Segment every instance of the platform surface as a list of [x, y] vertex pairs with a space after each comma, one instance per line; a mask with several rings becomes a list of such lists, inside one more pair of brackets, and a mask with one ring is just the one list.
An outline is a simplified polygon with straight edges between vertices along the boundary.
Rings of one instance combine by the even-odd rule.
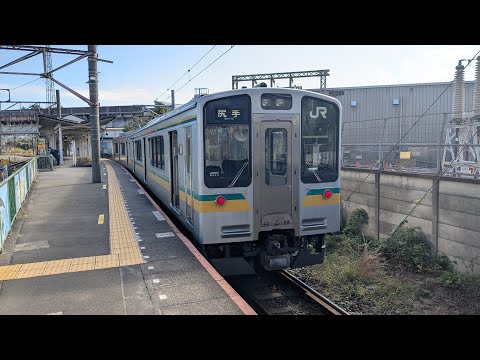
[[4, 251], [0, 256], [0, 314], [226, 314], [253, 314], [253, 311], [199, 253], [143, 191], [127, 170], [113, 161], [101, 160], [102, 183], [92, 184], [91, 167], [73, 168], [69, 162], [51, 172], [40, 172], [5, 243]]

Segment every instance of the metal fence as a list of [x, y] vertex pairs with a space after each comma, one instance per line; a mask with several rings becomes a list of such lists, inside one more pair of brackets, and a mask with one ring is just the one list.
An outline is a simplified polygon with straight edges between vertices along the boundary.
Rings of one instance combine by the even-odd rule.
[[[458, 175], [470, 177], [480, 177], [480, 171], [478, 167], [480, 148], [480, 131], [469, 138], [468, 146], [457, 139], [447, 141], [448, 126], [451, 120], [451, 113], [439, 113], [422, 116], [394, 117], [378, 119], [368, 119], [361, 121], [343, 122], [342, 127], [342, 166], [349, 167], [378, 169], [416, 173], [440, 173], [447, 170], [447, 175], [452, 175], [455, 171]], [[461, 151], [465, 152], [461, 158], [472, 160], [470, 165], [465, 165], [465, 160], [462, 165], [448, 167], [449, 164], [458, 165], [455, 159], [459, 160]]]
[[34, 158], [13, 173], [0, 183], [0, 254], [4, 243], [4, 242], [11, 228], [31, 186], [38, 172], [37, 162], [36, 158]]

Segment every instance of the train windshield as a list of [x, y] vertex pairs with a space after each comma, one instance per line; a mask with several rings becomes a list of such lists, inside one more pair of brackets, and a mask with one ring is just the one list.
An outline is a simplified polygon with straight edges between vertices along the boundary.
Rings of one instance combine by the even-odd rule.
[[303, 183], [318, 183], [335, 182], [338, 178], [339, 138], [339, 110], [337, 105], [327, 101], [312, 97], [306, 96], [302, 98], [302, 133], [301, 138], [302, 160], [301, 178]]
[[240, 95], [211, 101], [206, 104], [204, 110], [204, 169], [205, 185], [210, 188], [245, 187], [250, 185], [251, 179], [250, 129], [251, 123], [250, 96]]

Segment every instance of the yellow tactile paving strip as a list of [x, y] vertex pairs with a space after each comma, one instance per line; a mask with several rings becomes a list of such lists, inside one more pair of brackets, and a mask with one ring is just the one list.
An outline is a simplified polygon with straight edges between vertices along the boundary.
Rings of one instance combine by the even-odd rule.
[[138, 246], [132, 226], [130, 222], [120, 189], [119, 183], [115, 173], [110, 164], [105, 164], [108, 172], [109, 221], [110, 231], [110, 245], [111, 253], [107, 255], [76, 258], [31, 263], [0, 266], [0, 281], [35, 277], [65, 273], [85, 271], [118, 267], [143, 263], [142, 256]]
[[[143, 259], [135, 237], [134, 231], [130, 222], [127, 210], [125, 206], [116, 174], [110, 164], [105, 164], [108, 172], [109, 194], [109, 215], [111, 256], [118, 256], [119, 266], [133, 265], [143, 263]], [[112, 264], [115, 260], [110, 260]]]

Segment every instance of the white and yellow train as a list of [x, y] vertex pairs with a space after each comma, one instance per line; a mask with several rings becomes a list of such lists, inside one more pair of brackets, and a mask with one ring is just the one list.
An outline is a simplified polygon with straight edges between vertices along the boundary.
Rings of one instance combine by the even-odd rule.
[[270, 270], [300, 267], [322, 263], [325, 255], [324, 233], [340, 231], [340, 132], [341, 106], [339, 101], [329, 96], [303, 90], [259, 87], [253, 87], [200, 96], [186, 104], [151, 121], [140, 129], [132, 131], [114, 141], [114, 160], [126, 167], [167, 206], [194, 236], [204, 254], [223, 275], [252, 273], [258, 267]]

